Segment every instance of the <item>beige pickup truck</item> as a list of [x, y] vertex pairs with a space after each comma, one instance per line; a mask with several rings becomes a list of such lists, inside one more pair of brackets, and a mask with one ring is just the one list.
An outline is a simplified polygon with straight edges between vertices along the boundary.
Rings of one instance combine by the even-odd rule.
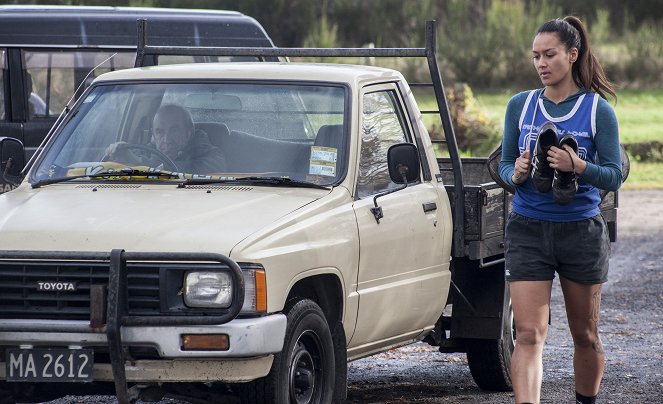
[[[346, 397], [346, 362], [421, 340], [440, 347], [441, 352], [466, 352], [473, 377], [483, 389], [510, 390], [509, 360], [514, 341], [513, 322], [503, 268], [503, 229], [510, 197], [489, 178], [483, 159], [459, 159], [434, 50], [434, 29], [430, 23], [426, 49], [203, 49], [207, 52], [278, 56], [403, 56], [427, 58], [446, 136], [447, 156], [438, 159], [410, 86], [399, 72], [384, 68], [341, 64], [285, 63], [190, 64], [144, 67], [99, 75], [54, 131], [36, 160], [23, 164], [21, 142], [6, 137], [0, 140], [4, 173], [25, 177], [18, 188], [0, 196], [0, 391], [16, 399], [47, 399], [66, 394], [87, 394], [109, 388], [121, 403], [154, 397], [192, 385], [212, 390], [226, 384], [246, 403], [329, 403]], [[174, 158], [159, 150], [153, 117], [162, 105], [175, 105], [188, 113], [192, 136], [186, 148]], [[202, 52], [197, 48], [151, 48], [143, 44], [138, 56], [151, 52], [171, 53]], [[189, 167], [220, 151], [224, 156], [217, 169]], [[122, 146], [134, 156], [129, 164], [108, 151]], [[186, 129], [175, 125], [165, 131], [171, 136], [181, 136]]]

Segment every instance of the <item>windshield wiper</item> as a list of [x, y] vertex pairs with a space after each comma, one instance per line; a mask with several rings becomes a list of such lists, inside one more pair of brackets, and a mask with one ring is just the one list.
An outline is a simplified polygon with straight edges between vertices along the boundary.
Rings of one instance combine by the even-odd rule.
[[44, 179], [31, 184], [33, 189], [48, 185], [59, 183], [82, 178], [91, 178], [126, 177], [138, 176], [153, 177], [179, 178], [178, 174], [170, 172], [156, 170], [154, 171], [140, 170], [129, 168], [122, 168], [124, 169], [110, 171], [106, 171], [93, 174], [87, 174], [63, 177]]
[[268, 177], [252, 176], [246, 177], [229, 177], [216, 179], [210, 178], [195, 178], [187, 179], [178, 186], [183, 188], [189, 185], [202, 185], [222, 183], [249, 183], [263, 185], [285, 186], [296, 187], [305, 187], [330, 190], [330, 186], [325, 186], [308, 181], [296, 180], [286, 177], [278, 177], [272, 176]]

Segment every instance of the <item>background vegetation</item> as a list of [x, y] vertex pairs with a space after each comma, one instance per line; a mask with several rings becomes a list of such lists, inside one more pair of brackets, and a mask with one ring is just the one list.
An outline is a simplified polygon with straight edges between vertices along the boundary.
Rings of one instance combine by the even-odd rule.
[[[618, 102], [612, 100], [620, 125], [620, 135], [638, 169], [663, 187], [663, 98], [663, 0], [327, 0], [35, 0], [6, 2], [21, 4], [102, 5], [186, 8], [235, 9], [256, 18], [265, 28], [277, 46], [351, 47], [374, 46], [379, 47], [424, 46], [424, 21], [434, 19], [438, 22], [438, 53], [456, 127], [464, 153], [471, 155], [484, 155], [499, 142], [504, 110], [510, 96], [518, 91], [541, 86], [530, 58], [531, 42], [536, 28], [547, 20], [571, 14], [579, 16], [588, 26], [593, 47], [609, 77], [618, 86]], [[411, 81], [425, 80], [427, 72], [424, 66], [405, 60], [377, 60], [379, 64], [397, 68]], [[435, 106], [431, 95], [421, 94], [417, 97], [427, 108]], [[439, 132], [431, 117], [427, 118], [434, 135]]]

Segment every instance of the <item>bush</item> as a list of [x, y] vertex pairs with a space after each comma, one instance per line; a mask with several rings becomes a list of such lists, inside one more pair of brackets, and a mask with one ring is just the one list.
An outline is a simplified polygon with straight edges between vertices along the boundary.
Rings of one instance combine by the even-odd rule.
[[651, 88], [651, 86], [659, 86], [663, 85], [663, 43], [660, 38], [663, 37], [663, 28], [649, 23], [641, 26], [637, 31], [627, 33], [625, 37], [626, 46], [628, 57], [628, 63], [624, 66], [625, 80], [629, 86], [639, 88]]
[[443, 26], [442, 37], [439, 42], [440, 54], [453, 69], [458, 81], [469, 83], [478, 88], [524, 88], [538, 85], [538, 78], [531, 62], [530, 51], [534, 34], [539, 25], [545, 21], [559, 16], [560, 12], [557, 7], [545, 3], [531, 10], [526, 10], [526, 3], [521, 1], [508, 2], [504, 1], [491, 1], [484, 16], [477, 15], [470, 2], [452, 1], [449, 5], [449, 14]]
[[[486, 156], [499, 144], [501, 137], [499, 126], [485, 115], [479, 107], [478, 102], [469, 86], [465, 84], [455, 84], [452, 89], [447, 89], [447, 99], [458, 147], [463, 154], [473, 156]], [[444, 139], [443, 129], [438, 125], [429, 126], [429, 132], [432, 139]]]

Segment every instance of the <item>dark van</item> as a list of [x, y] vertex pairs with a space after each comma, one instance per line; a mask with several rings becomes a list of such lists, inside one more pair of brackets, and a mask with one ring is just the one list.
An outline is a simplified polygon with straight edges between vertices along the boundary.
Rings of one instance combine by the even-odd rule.
[[[137, 20], [144, 19], [148, 21], [147, 43], [156, 46], [209, 46], [270, 47], [274, 46], [264, 29], [256, 20], [239, 12], [227, 11], [117, 7], [41, 6], [0, 6], [0, 137], [13, 137], [23, 142], [27, 159], [34, 153], [69, 101], [81, 94], [86, 84], [102, 73], [134, 66], [137, 43]], [[160, 56], [155, 63], [162, 64], [201, 62], [232, 61], [236, 58], [201, 56]], [[0, 194], [14, 188], [11, 179], [5, 175], [6, 161], [0, 163]]]

